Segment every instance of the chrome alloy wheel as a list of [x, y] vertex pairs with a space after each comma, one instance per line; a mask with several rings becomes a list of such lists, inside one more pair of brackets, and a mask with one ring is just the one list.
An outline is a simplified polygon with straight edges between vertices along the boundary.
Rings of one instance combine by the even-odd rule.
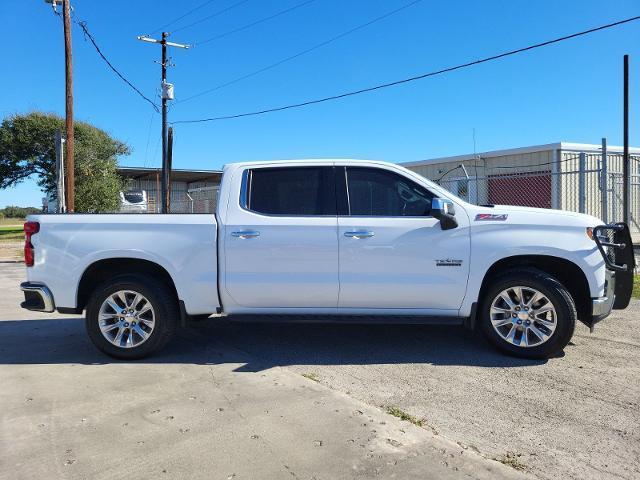
[[557, 315], [553, 303], [542, 293], [534, 288], [523, 286], [515, 286], [504, 290], [495, 297], [491, 305], [490, 314], [491, 323], [495, 331], [506, 341], [516, 346], [526, 348], [541, 345], [551, 338], [557, 326]]
[[155, 314], [151, 303], [140, 293], [129, 290], [121, 290], [112, 294], [104, 300], [100, 308], [98, 317], [99, 327], [102, 334], [109, 342], [120, 348], [131, 348], [139, 346], [149, 338], [155, 326]]

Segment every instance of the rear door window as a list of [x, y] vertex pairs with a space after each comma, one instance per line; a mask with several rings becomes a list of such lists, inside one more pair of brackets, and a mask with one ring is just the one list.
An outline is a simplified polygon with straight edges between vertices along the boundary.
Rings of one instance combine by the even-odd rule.
[[258, 213], [269, 215], [298, 216], [327, 216], [336, 215], [336, 203], [334, 167], [280, 167], [278, 168], [259, 168], [249, 170], [247, 174], [245, 208]]

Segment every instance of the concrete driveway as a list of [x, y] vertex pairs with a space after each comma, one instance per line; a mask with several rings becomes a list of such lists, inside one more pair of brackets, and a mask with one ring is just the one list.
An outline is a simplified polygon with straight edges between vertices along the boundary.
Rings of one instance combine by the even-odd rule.
[[544, 479], [640, 479], [640, 301], [634, 300], [628, 309], [614, 314], [597, 326], [593, 335], [580, 323], [563, 357], [544, 361], [519, 360], [499, 354], [479, 335], [475, 336], [461, 328], [405, 326], [239, 324], [227, 322], [194, 326], [202, 337], [217, 338], [248, 352], [269, 366], [286, 366], [289, 370], [310, 375], [324, 385], [376, 406], [393, 406], [423, 422], [423, 427], [488, 458], [495, 458]]
[[387, 478], [410, 479], [514, 479], [527, 477], [506, 465], [486, 459], [472, 451], [338, 391], [239, 350], [218, 335], [218, 327], [210, 326], [185, 330], [162, 354], [148, 360], [131, 363], [114, 361], [95, 350], [86, 337], [82, 317], [53, 314], [34, 314], [18, 309], [21, 295], [17, 287], [24, 275], [24, 265], [0, 263], [0, 479], [225, 479], [324, 479]]
[[[640, 335], [635, 327], [640, 318], [638, 301], [631, 309], [607, 319], [592, 336], [580, 325], [566, 356], [545, 362], [520, 361], [497, 353], [482, 340], [460, 329], [411, 326], [389, 326], [237, 323], [212, 319], [192, 325], [160, 355], [139, 363], [116, 362], [100, 354], [88, 343], [80, 317], [32, 314], [15, 309], [20, 297], [15, 287], [23, 277], [23, 266], [0, 264], [0, 400], [2, 424], [0, 478], [39, 478], [46, 475], [62, 478], [318, 478], [507, 478], [511, 477], [566, 478], [637, 478], [640, 474]], [[383, 413], [388, 409], [408, 422]]]

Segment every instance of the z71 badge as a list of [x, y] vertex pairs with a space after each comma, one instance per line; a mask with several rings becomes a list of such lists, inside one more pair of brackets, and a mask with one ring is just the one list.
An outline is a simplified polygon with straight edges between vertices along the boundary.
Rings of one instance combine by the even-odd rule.
[[475, 218], [475, 221], [506, 221], [509, 215], [505, 214], [477, 214]]

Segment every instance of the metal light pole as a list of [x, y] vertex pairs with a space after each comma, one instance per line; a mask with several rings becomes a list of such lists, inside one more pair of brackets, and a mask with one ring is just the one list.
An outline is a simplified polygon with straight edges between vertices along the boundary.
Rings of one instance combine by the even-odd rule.
[[173, 127], [169, 127], [167, 137], [167, 176], [166, 185], [167, 183], [166, 197], [165, 201], [167, 206], [167, 213], [171, 213], [171, 174], [172, 168], [173, 146]]
[[138, 40], [151, 43], [157, 43], [161, 45], [161, 71], [162, 113], [162, 125], [161, 129], [162, 141], [162, 164], [161, 187], [161, 213], [168, 213], [168, 201], [167, 197], [170, 165], [168, 165], [167, 146], [167, 127], [168, 123], [167, 118], [167, 100], [173, 100], [173, 85], [166, 82], [166, 71], [170, 61], [167, 57], [167, 46], [187, 49], [191, 46], [167, 41], [169, 34], [168, 32], [162, 32], [162, 36], [160, 40], [151, 38], [143, 35], [137, 37]]
[[623, 222], [629, 224], [629, 209], [630, 205], [629, 188], [630, 181], [629, 148], [629, 55], [624, 55], [623, 90], [623, 144], [624, 148], [623, 153]]
[[61, 131], [56, 131], [55, 137], [56, 165], [56, 186], [57, 206], [56, 213], [66, 213], [65, 177], [64, 156], [63, 147], [65, 141]]

